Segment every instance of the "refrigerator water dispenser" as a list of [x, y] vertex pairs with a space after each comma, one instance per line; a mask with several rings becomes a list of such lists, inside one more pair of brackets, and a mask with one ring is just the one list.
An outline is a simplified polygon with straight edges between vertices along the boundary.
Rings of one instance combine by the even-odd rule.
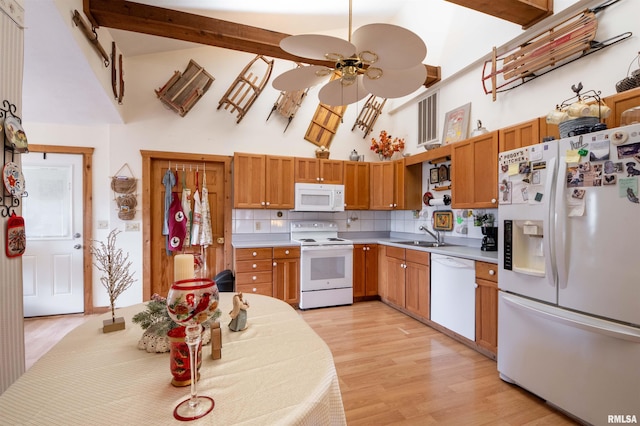
[[545, 259], [544, 244], [543, 225], [542, 221], [538, 221], [524, 220], [520, 221], [504, 220], [504, 249], [505, 253], [504, 260], [504, 268], [512, 271], [534, 276], [545, 277]]

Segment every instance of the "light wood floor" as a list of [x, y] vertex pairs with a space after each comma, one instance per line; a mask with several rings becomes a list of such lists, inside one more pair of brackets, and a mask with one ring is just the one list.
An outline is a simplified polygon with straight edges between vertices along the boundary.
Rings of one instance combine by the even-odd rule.
[[[350, 306], [300, 311], [301, 315], [327, 343], [333, 354], [341, 389], [348, 425], [492, 425], [570, 425], [576, 423], [534, 396], [499, 379], [495, 362], [421, 323], [379, 302], [362, 302]], [[66, 315], [57, 317], [25, 319], [26, 364], [28, 368], [68, 332], [88, 318], [81, 315]]]

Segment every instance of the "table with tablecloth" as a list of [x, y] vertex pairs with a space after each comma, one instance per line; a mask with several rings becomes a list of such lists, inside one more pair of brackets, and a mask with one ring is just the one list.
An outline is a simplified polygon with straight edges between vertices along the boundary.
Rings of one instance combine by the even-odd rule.
[[[131, 321], [132, 316], [145, 309], [145, 303], [118, 309], [115, 315], [125, 317], [127, 329], [104, 334], [102, 330], [103, 321], [110, 313], [92, 318], [69, 333], [0, 396], [0, 423], [10, 425], [34, 424], [61, 425], [138, 425], [185, 424], [174, 419], [172, 409], [189, 395], [189, 387], [173, 387], [169, 365], [169, 353], [151, 353], [138, 349], [137, 344], [144, 331]], [[212, 360], [210, 346], [204, 345], [198, 393], [215, 399], [215, 408], [206, 417], [188, 423], [222, 425], [245, 424], [274, 425], [308, 424], [313, 425], [341, 425], [346, 424], [338, 380], [331, 352], [326, 344], [288, 304], [274, 298], [258, 295], [249, 295], [248, 328], [240, 332], [231, 332], [227, 326], [232, 305], [232, 293], [220, 293], [222, 341], [222, 359]]]

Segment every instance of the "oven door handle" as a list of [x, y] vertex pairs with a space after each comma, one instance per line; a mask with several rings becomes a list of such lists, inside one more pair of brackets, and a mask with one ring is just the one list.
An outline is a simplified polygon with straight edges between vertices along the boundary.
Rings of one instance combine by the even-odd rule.
[[347, 245], [343, 244], [341, 245], [327, 245], [305, 246], [301, 246], [301, 251], [318, 251], [339, 250], [353, 250], [354, 246], [352, 245]]

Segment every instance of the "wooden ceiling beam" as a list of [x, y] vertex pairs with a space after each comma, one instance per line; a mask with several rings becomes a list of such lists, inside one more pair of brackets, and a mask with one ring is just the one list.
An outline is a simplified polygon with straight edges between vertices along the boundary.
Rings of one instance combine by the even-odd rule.
[[[94, 27], [106, 27], [186, 41], [292, 61], [325, 66], [333, 68], [335, 64], [330, 61], [315, 60], [291, 55], [280, 48], [279, 42], [290, 35], [255, 27], [231, 22], [194, 14], [122, 0], [83, 0], [83, 12]], [[425, 65], [427, 71], [426, 88], [440, 80], [440, 67]]]

